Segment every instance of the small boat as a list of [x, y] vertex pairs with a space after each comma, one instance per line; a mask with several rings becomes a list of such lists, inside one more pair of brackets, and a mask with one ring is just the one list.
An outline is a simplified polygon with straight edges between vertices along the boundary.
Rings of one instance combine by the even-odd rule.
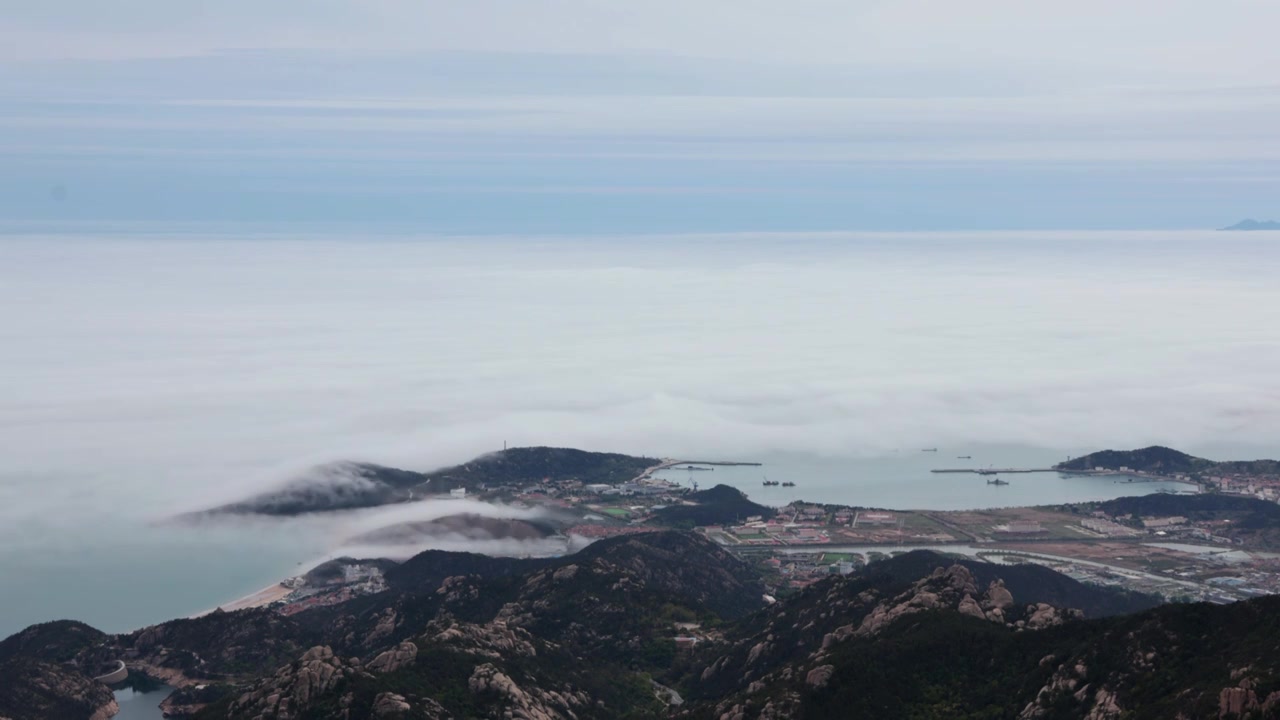
[[998, 478], [994, 478], [996, 479], [987, 480], [987, 484], [990, 485], [1002, 486], [1009, 485], [1009, 483]]
[[957, 456], [957, 459], [972, 459], [971, 456], [967, 455], [963, 455], [965, 456]]
[[784, 482], [782, 483], [782, 487], [795, 487], [796, 483], [788, 481], [789, 482]]
[[682, 468], [688, 471], [713, 471], [715, 468], [707, 467], [702, 467], [689, 465]]
[[921, 449], [921, 452], [937, 452], [937, 448], [923, 448], [925, 449]]

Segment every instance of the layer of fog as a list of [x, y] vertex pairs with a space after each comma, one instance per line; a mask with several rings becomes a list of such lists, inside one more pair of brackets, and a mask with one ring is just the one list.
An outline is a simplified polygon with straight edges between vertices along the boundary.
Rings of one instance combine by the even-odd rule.
[[[313, 562], [344, 556], [403, 559], [428, 549], [464, 551], [507, 556], [537, 556], [558, 555], [583, 546], [582, 542], [560, 535], [543, 538], [485, 537], [486, 533], [479, 529], [469, 534], [442, 530], [430, 534], [406, 532], [398, 540], [374, 542], [369, 539], [378, 532], [458, 516], [511, 520], [559, 522], [569, 517], [563, 510], [537, 506], [518, 506], [476, 500], [442, 497], [362, 509], [280, 516], [248, 514], [186, 515], [158, 519], [155, 523], [170, 528], [189, 528], [193, 531], [218, 530], [304, 538], [322, 556]], [[328, 471], [318, 474], [321, 489], [336, 491], [342, 474]], [[369, 482], [361, 476], [347, 475], [356, 486]]]
[[1122, 447], [1161, 443], [1197, 450], [1228, 443], [1268, 450], [1280, 421], [1279, 351], [1272, 329], [1280, 325], [1279, 248], [1265, 239], [1203, 234], [993, 235], [543, 239], [355, 238], [15, 238], [0, 243], [0, 335], [4, 338], [0, 516], [14, 542], [47, 543], [103, 513], [146, 520], [244, 498], [326, 462], [351, 459], [426, 470], [511, 445], [558, 445], [641, 454], [746, 457], [777, 451], [866, 456], [897, 448], [984, 442], [1055, 447]]
[[572, 533], [541, 538], [478, 537], [446, 532], [408, 542], [367, 543], [362, 538], [371, 532], [410, 523], [434, 520], [456, 515], [473, 515], [490, 518], [539, 521], [565, 519], [565, 511], [544, 507], [519, 507], [505, 504], [456, 499], [442, 499], [407, 503], [360, 511], [339, 513], [329, 516], [314, 516], [305, 521], [327, 524], [337, 544], [316, 562], [343, 556], [362, 558], [375, 557], [405, 559], [425, 550], [444, 550], [514, 557], [546, 557], [574, 553], [593, 541]]

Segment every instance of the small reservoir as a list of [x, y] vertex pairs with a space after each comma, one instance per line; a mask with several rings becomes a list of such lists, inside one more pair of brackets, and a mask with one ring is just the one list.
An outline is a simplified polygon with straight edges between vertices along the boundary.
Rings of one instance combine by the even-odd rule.
[[163, 714], [159, 705], [175, 688], [167, 685], [146, 683], [123, 687], [114, 690], [114, 696], [121, 711], [111, 720], [163, 720]]

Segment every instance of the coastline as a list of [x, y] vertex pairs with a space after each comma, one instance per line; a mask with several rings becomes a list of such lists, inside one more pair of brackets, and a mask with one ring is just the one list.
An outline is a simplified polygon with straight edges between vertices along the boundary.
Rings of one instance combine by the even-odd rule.
[[222, 604], [214, 608], [191, 615], [192, 619], [204, 616], [219, 610], [229, 612], [266, 606], [283, 599], [293, 591], [278, 582], [227, 603]]

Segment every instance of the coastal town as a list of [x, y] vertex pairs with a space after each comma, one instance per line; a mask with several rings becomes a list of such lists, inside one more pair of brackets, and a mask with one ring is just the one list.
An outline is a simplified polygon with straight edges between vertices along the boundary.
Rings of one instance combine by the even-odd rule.
[[[1146, 512], [1110, 512], [1098, 502], [1056, 507], [1025, 507], [967, 511], [904, 511], [799, 502], [780, 507], [773, 516], [748, 515], [729, 522], [699, 525], [696, 530], [730, 550], [761, 565], [781, 591], [800, 589], [834, 573], [847, 574], [872, 561], [917, 548], [927, 548], [1003, 563], [1041, 563], [1082, 582], [1124, 588], [1179, 601], [1202, 600], [1221, 603], [1280, 592], [1280, 547], [1268, 536], [1241, 530], [1229, 511], [1198, 519], [1172, 513]], [[661, 519], [664, 508], [692, 503], [690, 488], [648, 474], [622, 485], [583, 485], [572, 480], [551, 481], [516, 494], [514, 501], [530, 505], [551, 504], [583, 510], [587, 519], [608, 518], [618, 522], [607, 525], [584, 524], [580, 529], [596, 537], [639, 530]], [[1178, 481], [1200, 493], [1229, 498], [1249, 498], [1274, 504], [1280, 496], [1280, 473], [1237, 471], [1159, 473], [1122, 466], [1090, 470], [1142, 480]]]
[[[627, 482], [584, 482], [576, 477], [548, 477], [536, 482], [482, 484], [449, 490], [450, 499], [475, 498], [502, 503], [517, 510], [550, 509], [564, 513], [556, 534], [585, 541], [672, 526], [689, 528], [758, 566], [779, 594], [798, 591], [832, 574], [847, 574], [879, 559], [921, 548], [999, 563], [1032, 563], [1047, 566], [1079, 581], [1158, 595], [1173, 601], [1201, 600], [1220, 603], [1280, 592], [1280, 477], [1270, 466], [1242, 468], [1215, 467], [1212, 472], [1157, 472], [1125, 466], [1088, 468], [1087, 472], [1119, 474], [1135, 480], [1175, 480], [1194, 488], [1194, 495], [1156, 494], [1099, 503], [945, 511], [896, 510], [794, 501], [776, 509], [754, 504], [739, 490], [718, 485], [718, 494], [698, 490], [698, 482], [673, 482], [658, 471], [674, 468], [688, 471], [691, 478], [715, 464], [664, 460]], [[385, 589], [379, 565], [346, 559], [326, 571], [292, 578], [255, 596], [254, 605], [270, 604], [286, 615]], [[1240, 501], [1276, 510], [1274, 535], [1254, 515], [1237, 507]], [[1196, 497], [1195, 507], [1223, 507], [1194, 513], [1176, 511], [1181, 498]]]

